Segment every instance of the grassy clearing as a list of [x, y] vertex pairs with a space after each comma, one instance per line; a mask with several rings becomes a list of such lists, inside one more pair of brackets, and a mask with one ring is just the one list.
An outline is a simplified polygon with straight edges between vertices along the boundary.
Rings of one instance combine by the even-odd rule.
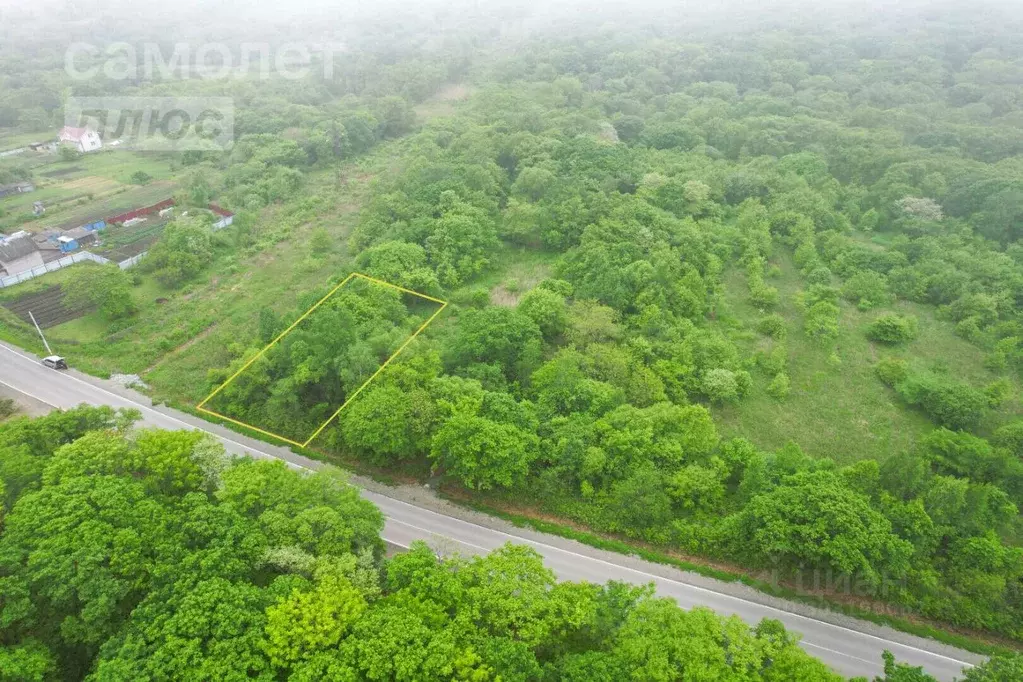
[[66, 161], [62, 160], [56, 155], [48, 155], [41, 158], [46, 162], [36, 166], [34, 172], [40, 182], [64, 182], [87, 176], [98, 176], [124, 184], [129, 184], [131, 175], [140, 170], [145, 172], [155, 179], [168, 179], [174, 176], [173, 156], [156, 153], [135, 152], [121, 149], [103, 149], [103, 150], [82, 155], [72, 160]]
[[469, 86], [462, 84], [449, 84], [441, 89], [434, 95], [414, 108], [417, 118], [421, 121], [431, 121], [435, 119], [450, 117], [456, 114], [459, 104], [466, 101], [473, 92]]
[[45, 142], [56, 139], [56, 134], [50, 131], [34, 133], [19, 133], [3, 129], [0, 133], [0, 151], [5, 151], [18, 148], [32, 143]]
[[[67, 182], [55, 183], [38, 182], [36, 191], [21, 194], [9, 195], [0, 204], [6, 211], [11, 212], [31, 211], [34, 201], [42, 201], [46, 206], [75, 199], [86, 197], [90, 194], [99, 194], [117, 189], [121, 187], [119, 183], [103, 178], [83, 176]], [[89, 182], [94, 179], [99, 182]]]
[[67, 343], [68, 338], [80, 343], [100, 342], [106, 335], [110, 324], [99, 313], [93, 313], [53, 327], [47, 333], [52, 345]]
[[123, 184], [131, 184], [131, 176], [138, 171], [143, 171], [156, 180], [165, 180], [173, 178], [175, 173], [172, 163], [173, 155], [150, 152], [135, 152], [124, 150], [110, 150], [83, 156], [71, 164], [76, 165], [84, 165], [89, 174], [104, 177]]
[[466, 285], [450, 292], [450, 300], [455, 301], [467, 298], [471, 291], [485, 288], [490, 292], [491, 300], [495, 305], [514, 306], [522, 294], [533, 288], [545, 278], [552, 277], [553, 267], [559, 256], [551, 253], [527, 250], [520, 246], [504, 245], [492, 255], [490, 267]]
[[[96, 176], [87, 176], [68, 183], [45, 186], [33, 192], [14, 196], [12, 201], [2, 207], [10, 217], [2, 224], [32, 231], [38, 231], [54, 227], [71, 227], [103, 217], [102, 213], [95, 217], [107, 200], [129, 191], [132, 187]], [[40, 200], [46, 209], [46, 213], [37, 217], [33, 216], [33, 203]], [[72, 225], [65, 225], [70, 222], [76, 223]]]
[[[884, 355], [903, 357], [922, 368], [948, 372], [951, 377], [982, 387], [998, 377], [983, 367], [984, 351], [955, 335], [951, 324], [936, 318], [932, 307], [900, 301], [891, 307], [899, 312], [915, 314], [919, 320], [919, 338], [901, 348], [891, 349], [870, 342], [865, 336], [865, 329], [881, 310], [863, 312], [843, 300], [837, 353], [842, 363], [837, 366], [828, 361], [832, 351], [820, 347], [805, 336], [802, 329], [803, 317], [793, 298], [802, 287], [799, 275], [787, 254], [775, 258], [783, 274], [769, 283], [779, 289], [781, 302], [777, 311], [787, 322], [788, 371], [791, 381], [791, 394], [782, 402], [765, 393], [771, 378], [757, 368], [752, 370], [756, 384], [753, 393], [735, 405], [717, 406], [711, 409], [723, 435], [747, 437], [763, 449], [778, 449], [791, 440], [813, 456], [829, 456], [844, 464], [867, 458], [883, 459], [908, 448], [921, 436], [935, 427], [925, 415], [903, 405], [894, 392], [879, 381], [872, 367]], [[731, 328], [751, 356], [757, 349], [769, 349], [773, 343], [751, 331], [762, 314], [748, 303], [745, 276], [733, 270], [725, 277], [725, 303], [719, 317], [722, 325]], [[993, 412], [987, 429], [1022, 413], [1017, 399]], [[948, 366], [948, 358], [954, 358], [954, 366]]]

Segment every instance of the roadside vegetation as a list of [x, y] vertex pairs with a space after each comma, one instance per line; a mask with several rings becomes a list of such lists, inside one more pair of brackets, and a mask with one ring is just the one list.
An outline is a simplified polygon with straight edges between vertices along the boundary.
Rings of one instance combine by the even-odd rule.
[[[333, 469], [302, 476], [280, 462], [229, 459], [214, 438], [192, 431], [169, 432], [134, 427], [135, 413], [84, 407], [35, 419], [22, 418], [0, 425], [0, 584], [3, 588], [0, 679], [26, 681], [61, 679], [536, 680], [684, 679], [693, 668], [722, 680], [836, 682], [842, 679], [803, 651], [779, 622], [766, 619], [751, 628], [734, 616], [725, 619], [702, 607], [684, 611], [669, 599], [654, 597], [652, 586], [558, 582], [533, 549], [509, 544], [483, 558], [439, 558], [423, 543], [388, 559], [380, 538], [384, 517]], [[965, 680], [1007, 680], [1021, 669], [1021, 657], [1007, 657], [971, 670]], [[929, 680], [919, 671], [886, 659], [884, 681]]]
[[743, 673], [748, 680], [840, 680], [802, 650], [779, 623], [765, 620], [753, 630], [736, 618], [722, 619], [704, 608], [685, 612], [670, 600], [653, 598], [651, 587], [558, 583], [533, 550], [509, 545], [481, 559], [439, 559], [422, 543], [391, 559], [384, 559], [383, 516], [335, 471], [301, 476], [280, 462], [229, 460], [214, 439], [195, 433], [133, 429], [134, 415], [103, 408], [82, 408], [33, 420], [25, 418], [0, 426], [0, 580], [4, 590], [0, 660], [3, 680], [92, 679], [347, 679], [486, 680], [511, 679], [612, 680], [659, 671], [680, 673], [694, 664], [719, 676]]

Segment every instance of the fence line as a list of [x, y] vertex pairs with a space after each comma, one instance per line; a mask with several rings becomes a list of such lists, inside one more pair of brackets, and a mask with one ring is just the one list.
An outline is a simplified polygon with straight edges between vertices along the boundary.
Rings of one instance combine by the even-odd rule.
[[142, 217], [156, 213], [164, 209], [174, 206], [175, 202], [173, 198], [169, 198], [150, 206], [145, 207], [126, 212], [112, 217], [106, 218], [106, 222], [110, 224], [117, 223], [121, 223], [135, 218]]
[[119, 268], [123, 270], [130, 268], [137, 264], [149, 251], [145, 251], [134, 256], [119, 262], [118, 263]]
[[[101, 264], [107, 264], [112, 262], [111, 260], [88, 251], [81, 251], [44, 264], [16, 274], [0, 278], [0, 288], [8, 287], [63, 268], [80, 262], [89, 261]], [[117, 264], [122, 269], [126, 269], [138, 263], [145, 252]]]

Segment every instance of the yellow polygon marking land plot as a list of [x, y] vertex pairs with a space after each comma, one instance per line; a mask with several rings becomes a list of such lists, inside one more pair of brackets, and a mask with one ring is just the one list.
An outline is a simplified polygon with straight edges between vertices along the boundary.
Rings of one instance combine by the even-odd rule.
[[[317, 437], [394, 359], [398, 357], [407, 346], [436, 319], [447, 306], [448, 302], [377, 279], [361, 273], [352, 273], [318, 301], [275, 338], [196, 406], [197, 410], [299, 447], [305, 447]], [[300, 442], [235, 419], [203, 407], [263, 355], [353, 278], [359, 278], [440, 304], [440, 306], [372, 375], [347, 397], [343, 404], [325, 421], [320, 425], [306, 441]]]

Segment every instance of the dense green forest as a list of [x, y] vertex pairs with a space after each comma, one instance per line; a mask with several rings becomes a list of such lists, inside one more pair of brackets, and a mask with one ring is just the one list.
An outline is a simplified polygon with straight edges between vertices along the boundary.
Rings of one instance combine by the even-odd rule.
[[[83, 361], [101, 372], [153, 369], [177, 348], [182, 356], [152, 373], [155, 394], [197, 403], [353, 270], [454, 303], [313, 445], [328, 456], [344, 456], [404, 474], [440, 477], [464, 493], [518, 506], [745, 572], [844, 575], [881, 608], [890, 607], [957, 629], [1023, 641], [1023, 47], [1018, 12], [992, 7], [906, 9], [851, 18], [767, 14], [724, 31], [673, 19], [594, 25], [524, 37], [469, 21], [435, 45], [394, 34], [391, 51], [368, 46], [345, 55], [333, 79], [88, 83], [98, 93], [164, 92], [233, 96], [237, 107], [236, 145], [173, 160], [182, 203], [203, 206], [211, 200], [238, 211], [236, 225], [220, 234], [179, 220], [143, 267], [175, 298], [163, 308], [118, 305], [102, 298], [131, 297], [131, 276], [94, 290], [107, 311], [104, 336], [75, 346]], [[355, 295], [311, 317], [221, 398], [229, 416], [289, 434], [309, 433], [428, 313], [379, 291], [371, 308]], [[601, 624], [585, 632], [546, 623], [568, 643], [534, 648], [526, 635], [515, 644], [471, 643], [463, 632], [443, 630], [468, 679], [494, 664], [484, 651], [557, 672], [555, 679], [596, 679], [594, 660], [634, 665], [618, 646], [635, 607], [672, 610], [648, 596], [597, 587], [589, 598]], [[60, 87], [59, 54], [1, 55], [8, 126], [23, 132], [36, 126], [35, 92]], [[106, 644], [77, 642], [69, 652], [38, 635], [62, 665], [130, 666], [162, 644], [132, 622], [133, 608], [89, 635], [115, 637]], [[315, 594], [320, 576], [245, 576], [260, 615], [277, 594]], [[429, 625], [456, 621], [459, 600], [408, 609]], [[405, 589], [401, 579], [361, 594], [367, 616]], [[186, 597], [167, 584], [127, 578], [140, 604], [149, 585], [164, 585], [151, 609]], [[259, 659], [267, 672], [313, 665], [297, 653]], [[378, 563], [376, 527], [345, 551], [366, 549]], [[435, 94], [455, 84], [467, 93], [464, 103], [437, 102]], [[470, 594], [473, 570], [457, 567], [459, 594]], [[271, 272], [260, 297], [247, 279]], [[742, 635], [764, 647], [773, 630]], [[3, 165], [12, 176], [31, 174], [16, 161]], [[366, 665], [361, 653], [335, 664]], [[514, 553], [482, 561], [527, 561]], [[430, 562], [421, 552], [396, 562]], [[235, 465], [223, 475], [267, 466]], [[0, 218], [32, 226], [31, 216]], [[373, 180], [359, 180], [359, 170], [374, 169]]]
[[[705, 46], [616, 35], [532, 44], [517, 55], [484, 63], [472, 79], [480, 85], [464, 112], [415, 134], [404, 171], [375, 191], [349, 242], [358, 269], [403, 285], [451, 293], [460, 306], [412, 357], [371, 386], [328, 433], [324, 445], [360, 455], [373, 463], [424, 462], [471, 489], [528, 491], [562, 514], [592, 526], [754, 568], [816, 568], [853, 576], [874, 595], [947, 623], [1023, 639], [1023, 550], [1019, 546], [1019, 506], [1023, 500], [1023, 423], [1018, 421], [1023, 253], [1018, 240], [1023, 192], [1019, 163], [1020, 67], [1018, 46], [962, 25], [924, 24], [905, 41], [775, 32]], [[712, 414], [762, 394], [784, 405], [793, 389], [788, 367], [805, 361], [790, 345], [827, 357], [826, 371], [842, 378], [848, 340], [840, 318], [863, 313], [878, 385], [891, 392], [891, 409], [920, 413], [932, 426], [904, 450], [871, 457], [869, 445], [856, 445], [852, 462], [837, 441], [825, 452], [803, 453], [798, 439], [770, 452], [749, 438], [723, 438]], [[921, 362], [910, 349], [919, 324], [912, 310], [944, 323], [981, 352], [994, 380], [980, 386], [958, 375], [956, 356]], [[548, 274], [498, 299], [474, 284], [490, 267], [529, 258]], [[300, 420], [311, 402], [275, 406], [277, 420]], [[800, 279], [789, 302], [774, 283], [787, 273]], [[326, 344], [305, 361], [313, 368], [336, 357]]]
[[[532, 549], [509, 545], [484, 557], [439, 559], [422, 543], [390, 559], [383, 558], [382, 515], [334, 470], [303, 476], [278, 461], [229, 460], [216, 440], [200, 433], [134, 429], [135, 413], [83, 407], [31, 420], [23, 417], [0, 426], [0, 680], [23, 682], [57, 679], [120, 680], [404, 680], [525, 681], [716, 680], [836, 682], [842, 679], [805, 653], [778, 622], [765, 620], [752, 629], [735, 617], [724, 619], [701, 607], [685, 612], [669, 599], [654, 598], [651, 587], [558, 582]], [[1021, 660], [1005, 657], [971, 670], [965, 680], [1009, 680]], [[884, 681], [928, 681], [921, 671], [888, 661]]]
[[57, 679], [122, 680], [161, 679], [354, 681], [359, 680], [668, 680], [698, 668], [703, 679], [836, 681], [841, 679], [803, 652], [779, 623], [765, 620], [753, 630], [734, 617], [725, 620], [702, 608], [684, 612], [672, 600], [653, 598], [651, 588], [618, 584], [557, 583], [533, 550], [510, 545], [481, 559], [439, 559], [423, 544], [385, 561], [380, 537], [384, 517], [336, 472], [299, 475], [280, 462], [229, 460], [216, 440], [195, 432], [138, 431], [130, 426], [136, 415], [85, 407], [32, 420], [22, 418], [0, 426], [0, 595], [0, 681], [23, 682]]
[[257, 357], [243, 357], [221, 374], [225, 383], [204, 407], [227, 417], [243, 419], [249, 423], [302, 443], [367, 381], [438, 308], [438, 304], [359, 278], [318, 300], [307, 296], [311, 316], [290, 331], [269, 308], [263, 309], [260, 319], [260, 342], [269, 345], [264, 354]]

